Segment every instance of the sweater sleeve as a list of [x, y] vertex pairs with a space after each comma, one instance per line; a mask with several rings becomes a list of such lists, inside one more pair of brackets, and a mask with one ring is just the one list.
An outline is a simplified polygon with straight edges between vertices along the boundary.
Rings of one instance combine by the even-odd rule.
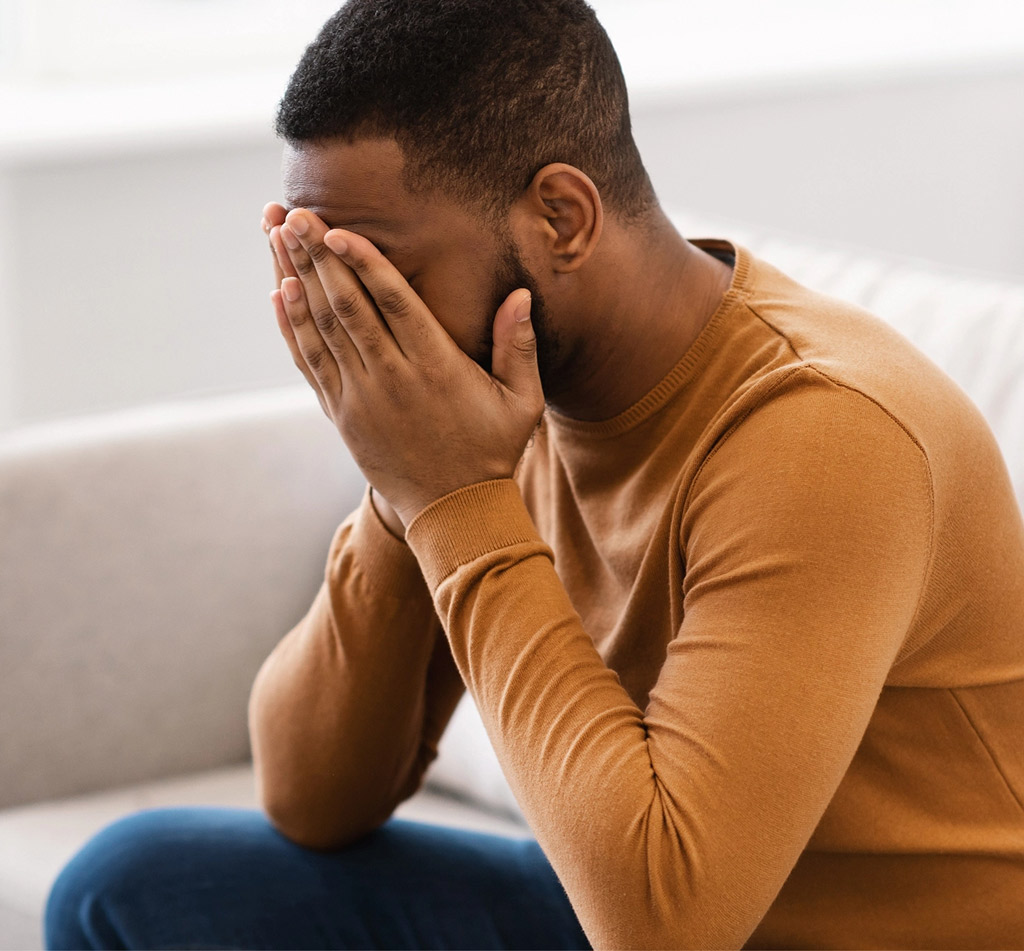
[[360, 507], [339, 528], [330, 547], [324, 581], [307, 615], [276, 646], [255, 678], [249, 702], [249, 725], [259, 797], [271, 820], [287, 837], [313, 848], [336, 848], [380, 825], [400, 802], [416, 791], [464, 688], [418, 565], [405, 542], [391, 534], [377, 514], [367, 492]]
[[890, 668], [914, 615], [930, 558], [931, 500], [929, 471], [921, 449], [891, 417], [864, 397], [834, 385], [777, 397], [749, 414], [707, 454], [682, 506], [679, 556], [685, 562], [684, 620], [669, 648], [645, 711], [639, 709], [598, 654], [554, 569], [552, 552], [538, 536], [513, 481], [494, 481], [466, 487], [434, 503], [413, 521], [407, 536], [423, 568], [461, 673], [478, 706], [511, 787], [595, 948], [739, 948], [764, 915], [801, 853], [856, 751]]

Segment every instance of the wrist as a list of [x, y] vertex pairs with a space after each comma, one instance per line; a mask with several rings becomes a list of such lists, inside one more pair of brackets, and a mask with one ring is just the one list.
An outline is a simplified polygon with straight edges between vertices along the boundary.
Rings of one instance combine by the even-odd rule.
[[391, 534], [404, 541], [405, 537], [405, 526], [391, 505], [371, 485], [370, 490], [370, 501], [377, 515]]

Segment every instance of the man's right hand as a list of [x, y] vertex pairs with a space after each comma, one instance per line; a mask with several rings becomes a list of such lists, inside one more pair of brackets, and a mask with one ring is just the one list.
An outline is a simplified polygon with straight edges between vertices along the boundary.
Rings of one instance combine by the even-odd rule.
[[[271, 202], [264, 207], [261, 225], [270, 242], [274, 284], [271, 297], [279, 329], [289, 346], [294, 362], [316, 394], [324, 413], [331, 418], [316, 380], [298, 349], [290, 323], [285, 313], [280, 289], [283, 279], [289, 276], [298, 277], [280, 241], [279, 230], [285, 221], [287, 210], [281, 203]], [[372, 490], [371, 500], [375, 510], [392, 534], [404, 539], [406, 527], [390, 504], [377, 490]]]

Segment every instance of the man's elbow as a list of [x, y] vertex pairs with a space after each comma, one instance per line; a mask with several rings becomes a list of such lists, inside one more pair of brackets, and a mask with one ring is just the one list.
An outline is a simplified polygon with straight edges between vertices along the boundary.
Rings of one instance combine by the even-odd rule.
[[326, 818], [292, 803], [277, 801], [263, 797], [260, 804], [269, 821], [279, 833], [292, 842], [304, 848], [317, 851], [334, 851], [342, 849], [380, 826], [381, 821], [343, 822], [336, 816]]
[[258, 783], [258, 802], [270, 822], [279, 833], [292, 842], [305, 848], [318, 851], [334, 851], [342, 849], [378, 828], [390, 816], [386, 810], [356, 809], [340, 807], [336, 804], [315, 803], [291, 791], [287, 792], [268, 789], [266, 785]]

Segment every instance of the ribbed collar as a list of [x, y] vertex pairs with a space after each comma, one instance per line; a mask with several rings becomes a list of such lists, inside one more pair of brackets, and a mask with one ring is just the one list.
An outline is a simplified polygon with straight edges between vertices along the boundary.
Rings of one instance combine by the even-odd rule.
[[748, 295], [751, 257], [746, 249], [722, 239], [703, 239], [690, 242], [700, 248], [731, 251], [736, 255], [731, 283], [720, 303], [700, 333], [677, 364], [644, 396], [624, 411], [610, 419], [597, 421], [575, 419], [558, 413], [550, 408], [545, 411], [545, 419], [554, 432], [581, 437], [602, 438], [619, 435], [633, 428], [656, 413], [698, 373], [714, 350], [716, 341], [733, 310]]

